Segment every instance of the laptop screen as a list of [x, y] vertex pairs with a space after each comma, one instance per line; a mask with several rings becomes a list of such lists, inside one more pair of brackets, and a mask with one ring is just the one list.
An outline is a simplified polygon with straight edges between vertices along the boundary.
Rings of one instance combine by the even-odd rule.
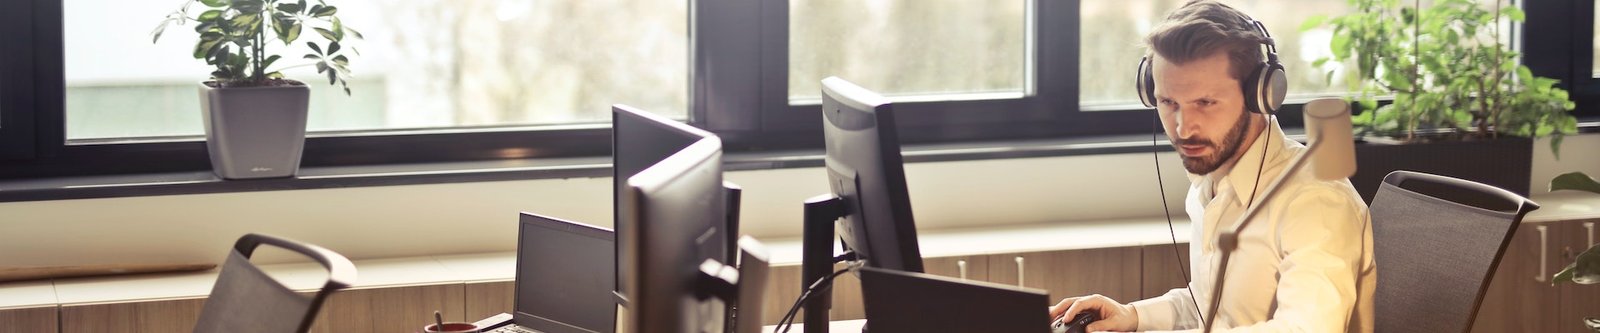
[[614, 249], [615, 237], [613, 230], [526, 213], [522, 213], [520, 225], [515, 288], [514, 322], [521, 326], [549, 333], [582, 332], [613, 332], [615, 305], [612, 294], [615, 283]]

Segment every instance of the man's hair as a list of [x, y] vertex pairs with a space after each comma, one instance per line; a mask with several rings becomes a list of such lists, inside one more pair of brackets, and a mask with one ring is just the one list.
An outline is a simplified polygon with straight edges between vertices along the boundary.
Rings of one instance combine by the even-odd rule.
[[1268, 39], [1254, 27], [1247, 15], [1231, 7], [1213, 0], [1194, 0], [1170, 12], [1163, 22], [1156, 26], [1146, 38], [1147, 56], [1152, 52], [1159, 55], [1167, 61], [1180, 65], [1221, 52], [1227, 52], [1230, 65], [1229, 71], [1233, 78], [1242, 81], [1264, 62], [1260, 45]]

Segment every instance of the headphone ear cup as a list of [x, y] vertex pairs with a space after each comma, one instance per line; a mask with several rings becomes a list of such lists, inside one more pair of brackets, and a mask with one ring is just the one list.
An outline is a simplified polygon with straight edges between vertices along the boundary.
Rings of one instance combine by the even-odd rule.
[[1263, 113], [1262, 102], [1263, 91], [1261, 88], [1264, 80], [1263, 75], [1269, 71], [1269, 65], [1263, 64], [1254, 70], [1246, 77], [1244, 82], [1241, 82], [1241, 91], [1244, 98], [1244, 104], [1247, 111], [1253, 113]]
[[1279, 110], [1286, 98], [1287, 88], [1287, 82], [1286, 73], [1283, 66], [1277, 63], [1271, 63], [1265, 70], [1262, 77], [1262, 81], [1260, 85], [1262, 106], [1265, 113], [1271, 114]]
[[1152, 65], [1149, 57], [1142, 57], [1136, 75], [1136, 91], [1141, 102], [1146, 108], [1153, 108], [1157, 107], [1154, 94], [1154, 82], [1151, 67]]

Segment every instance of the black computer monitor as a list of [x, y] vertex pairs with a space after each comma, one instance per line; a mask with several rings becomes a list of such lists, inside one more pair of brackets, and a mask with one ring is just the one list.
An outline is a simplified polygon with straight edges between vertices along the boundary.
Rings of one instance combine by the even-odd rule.
[[[836, 259], [833, 253], [833, 239], [836, 233], [845, 250], [869, 267], [921, 273], [923, 268], [905, 177], [893, 110], [889, 101], [881, 95], [836, 77], [822, 80], [822, 110], [825, 144], [825, 165], [831, 193], [808, 199], [804, 208], [801, 293], [831, 273]], [[806, 302], [804, 319], [806, 323], [826, 322], [831, 304], [830, 294], [822, 292]], [[805, 325], [806, 333], [827, 332], [827, 325]]]
[[[698, 141], [715, 136], [710, 133], [668, 118], [625, 105], [613, 105], [613, 142], [614, 228], [619, 236], [633, 232], [635, 225], [623, 218], [624, 195], [627, 186], [626, 180], [676, 154]], [[722, 262], [732, 262], [730, 255], [736, 234], [730, 231], [735, 229], [727, 224], [737, 222], [720, 219], [721, 227], [711, 231], [713, 238], [723, 240], [702, 249], [701, 255]], [[619, 261], [634, 252], [627, 248], [626, 242], [617, 242], [615, 252], [619, 260], [616, 266], [619, 296], [624, 296], [628, 293], [621, 284], [621, 277], [629, 274], [628, 269]], [[736, 201], [737, 187], [730, 183], [728, 191], [734, 192]]]
[[630, 319], [625, 325], [647, 332], [700, 332], [711, 326], [720, 331], [725, 319], [726, 302], [704, 296], [707, 291], [699, 289], [701, 265], [708, 260], [721, 262], [724, 241], [717, 232], [726, 221], [726, 202], [721, 170], [721, 141], [703, 130], [687, 131], [703, 134], [699, 140], [626, 179], [618, 224], [630, 228], [620, 234], [626, 252], [619, 256], [627, 272], [622, 278]]
[[847, 251], [852, 251], [866, 266], [912, 272], [924, 272], [919, 250], [893, 110], [889, 101], [883, 96], [837, 77], [829, 77], [822, 81], [822, 105], [826, 153], [825, 164], [832, 194], [845, 201], [846, 210], [836, 229]]

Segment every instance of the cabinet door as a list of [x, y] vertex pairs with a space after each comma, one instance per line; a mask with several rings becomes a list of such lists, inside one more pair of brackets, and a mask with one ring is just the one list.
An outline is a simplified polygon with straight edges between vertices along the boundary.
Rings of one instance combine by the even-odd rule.
[[[1568, 283], [1558, 287], [1561, 299], [1560, 306], [1560, 316], [1554, 323], [1555, 332], [1592, 333], [1581, 323], [1584, 317], [1600, 317], [1600, 285], [1581, 285]], [[1560, 223], [1553, 228], [1560, 228], [1559, 232], [1553, 232], [1550, 236], [1563, 235], [1558, 247], [1552, 237], [1552, 250], [1561, 254], [1552, 256], [1561, 258], [1550, 266], [1551, 274], [1558, 271], [1576, 260], [1576, 256], [1589, 248], [1593, 242], [1600, 240], [1595, 233], [1600, 227], [1600, 220], [1580, 220]]]
[[1174, 251], [1174, 245], [1152, 245], [1143, 247], [1143, 271], [1140, 297], [1145, 299], [1160, 296], [1175, 288], [1183, 288], [1188, 284], [1186, 278], [1192, 279], [1189, 272], [1190, 264], [1188, 243], [1178, 243]]
[[58, 332], [58, 307], [53, 305], [47, 307], [10, 309], [0, 310], [0, 332]]
[[[1559, 224], [1554, 223], [1523, 223], [1519, 227], [1504, 254], [1485, 294], [1473, 327], [1473, 332], [1554, 332], [1560, 312], [1558, 288], [1552, 287], [1548, 279], [1560, 266], [1556, 266], [1560, 256], [1556, 249], [1562, 237]], [[1379, 267], [1379, 275], [1384, 268]]]
[[[1137, 300], [1141, 293], [1141, 248], [1137, 247], [1072, 250], [1034, 253], [992, 255], [989, 259], [989, 278], [991, 282], [1016, 285], [1020, 275], [1022, 286], [1047, 290], [1052, 304], [1065, 297], [1100, 294], [1122, 302]], [[1018, 265], [1017, 258], [1023, 261]]]
[[65, 333], [90, 332], [128, 332], [132, 333], [151, 332], [187, 332], [192, 331], [198, 320], [205, 301], [202, 297], [191, 299], [76, 305], [65, 305], [60, 307], [60, 331]]

